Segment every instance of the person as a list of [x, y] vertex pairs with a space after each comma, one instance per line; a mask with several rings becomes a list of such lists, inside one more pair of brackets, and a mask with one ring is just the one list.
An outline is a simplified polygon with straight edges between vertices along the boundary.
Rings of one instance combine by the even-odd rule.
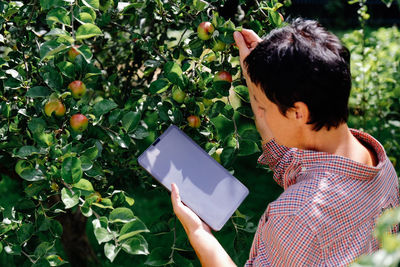
[[[258, 161], [262, 164], [268, 164], [273, 171], [276, 182], [284, 188], [284, 192], [276, 200], [269, 204], [258, 225], [246, 266], [346, 266], [363, 254], [371, 253], [379, 249], [379, 244], [373, 235], [374, 224], [382, 211], [399, 205], [398, 177], [381, 144], [367, 133], [349, 128], [347, 124], [348, 112], [348, 100], [351, 87], [350, 54], [335, 35], [329, 32], [317, 22], [298, 18], [285, 27], [273, 30], [262, 40], [251, 29], [233, 33], [239, 51], [242, 70], [247, 84], [256, 126], [262, 139], [263, 152]], [[181, 222], [200, 261], [203, 266], [234, 266], [235, 264], [213, 235], [209, 227], [181, 202], [178, 188], [173, 184], [171, 198], [174, 212]]]

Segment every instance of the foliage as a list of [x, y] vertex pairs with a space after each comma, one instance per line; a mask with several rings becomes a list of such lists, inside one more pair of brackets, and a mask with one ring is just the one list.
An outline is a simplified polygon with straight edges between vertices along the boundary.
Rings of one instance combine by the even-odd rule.
[[[359, 3], [358, 17], [361, 24], [361, 29], [345, 34], [342, 39], [343, 43], [351, 50], [351, 67], [353, 78], [353, 85], [352, 92], [349, 102], [351, 113], [349, 120], [350, 126], [367, 131], [379, 140], [383, 145], [390, 159], [397, 170], [398, 176], [400, 172], [397, 165], [400, 158], [400, 143], [396, 140], [400, 135], [400, 87], [398, 83], [400, 79], [399, 73], [400, 67], [400, 33], [397, 27], [387, 28], [382, 28], [375, 30], [368, 29], [366, 23], [369, 18], [365, 0], [354, 0], [349, 3]], [[369, 255], [362, 255], [352, 266], [397, 266], [400, 262], [400, 233], [392, 233], [388, 230], [395, 225], [400, 226], [400, 207], [388, 210], [382, 214], [378, 220], [374, 234], [382, 246], [380, 250]], [[389, 6], [393, 1], [383, 1]]]
[[[23, 191], [18, 201], [5, 204], [1, 207], [0, 238], [0, 253], [9, 265], [58, 266], [79, 259], [81, 255], [70, 256], [61, 248], [70, 249], [64, 238], [60, 239], [67, 230], [66, 218], [88, 217], [89, 237], [94, 236], [105, 256], [112, 262], [120, 255], [139, 257], [140, 264], [156, 266], [174, 263], [181, 266], [195, 264], [194, 255], [182, 230], [176, 226], [172, 210], [158, 218], [159, 223], [148, 228], [142, 220], [140, 213], [133, 214], [135, 198], [127, 192], [134, 186], [145, 192], [166, 193], [138, 166], [136, 158], [163, 131], [172, 123], [176, 124], [212, 155], [219, 148], [223, 148], [221, 163], [232, 172], [236, 157], [249, 156], [259, 151], [259, 136], [251, 121], [252, 114], [248, 101], [248, 93], [239, 71], [238, 51], [233, 45], [233, 32], [240, 29], [239, 24], [251, 28], [261, 35], [283, 23], [277, 10], [284, 5], [275, 0], [250, 9], [234, 22], [220, 17], [216, 11], [225, 2], [196, 0], [176, 1], [149, 0], [122, 2], [115, 0], [33, 0], [29, 1], [0, 1], [0, 46], [2, 53], [0, 60], [0, 142], [0, 169], [17, 181]], [[247, 216], [237, 212], [232, 220], [235, 230], [225, 246], [232, 246], [232, 240], [246, 233], [254, 233], [254, 223], [249, 221]], [[201, 41], [195, 32], [201, 21], [211, 21], [216, 29], [211, 40]], [[84, 114], [89, 120], [88, 129], [75, 131], [70, 127], [70, 118], [75, 114]], [[69, 83], [80, 79], [87, 87], [82, 97], [69, 89]], [[224, 81], [214, 81], [214, 74], [221, 70], [229, 71], [234, 78], [232, 84]], [[64, 105], [66, 112], [53, 113], [43, 109], [48, 102]], [[189, 127], [185, 119], [191, 115], [199, 115], [201, 125], [198, 129]], [[234, 260], [243, 264], [244, 253], [236, 246]], [[179, 89], [186, 93], [183, 101], [174, 99], [172, 92]], [[226, 44], [224, 51], [212, 51], [215, 41], [220, 41]], [[149, 249], [148, 240], [158, 239], [159, 247]], [[88, 252], [86, 261], [95, 265], [98, 260]], [[75, 57], [72, 48], [77, 50]]]

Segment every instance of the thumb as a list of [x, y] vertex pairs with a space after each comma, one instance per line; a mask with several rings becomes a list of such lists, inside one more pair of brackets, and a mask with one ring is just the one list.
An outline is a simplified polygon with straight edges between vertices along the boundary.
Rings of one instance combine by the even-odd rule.
[[179, 194], [179, 190], [176, 184], [174, 183], [172, 183], [171, 186], [171, 201], [174, 208], [174, 210], [177, 206], [178, 208], [178, 206], [181, 201], [180, 195]]

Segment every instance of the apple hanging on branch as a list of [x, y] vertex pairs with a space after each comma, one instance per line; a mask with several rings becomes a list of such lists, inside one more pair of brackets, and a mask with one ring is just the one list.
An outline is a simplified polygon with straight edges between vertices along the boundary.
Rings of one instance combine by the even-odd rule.
[[79, 80], [76, 80], [72, 82], [67, 87], [71, 90], [73, 98], [78, 99], [82, 98], [85, 95], [86, 91], [86, 86], [83, 82]]
[[232, 83], [232, 76], [229, 72], [222, 70], [218, 72], [214, 77], [214, 81], [223, 81], [227, 82]]
[[78, 113], [79, 114], [74, 114], [70, 119], [70, 125], [72, 129], [76, 132], [80, 133], [86, 130], [88, 126], [88, 120], [86, 116]]
[[60, 100], [56, 99], [50, 99], [45, 105], [44, 110], [46, 115], [50, 117], [54, 111], [54, 114], [58, 117], [62, 117], [66, 113], [66, 109], [64, 105]]
[[201, 22], [198, 27], [197, 29], [198, 37], [202, 40], [209, 40], [211, 37], [215, 29], [213, 25], [209, 22]]
[[68, 59], [72, 62], [74, 62], [75, 58], [80, 54], [78, 50], [76, 50], [80, 47], [77, 45], [73, 45], [68, 51]]
[[187, 119], [188, 123], [189, 126], [193, 128], [199, 128], [201, 124], [200, 118], [198, 116], [194, 115], [190, 115]]

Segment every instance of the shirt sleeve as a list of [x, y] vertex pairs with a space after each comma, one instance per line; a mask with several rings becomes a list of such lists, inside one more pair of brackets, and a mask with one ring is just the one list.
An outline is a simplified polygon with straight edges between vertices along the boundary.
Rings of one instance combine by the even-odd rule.
[[270, 169], [274, 172], [274, 179], [279, 185], [283, 187], [283, 176], [287, 168], [291, 163], [293, 159], [293, 154], [296, 148], [289, 148], [285, 146], [279, 144], [273, 139], [272, 139], [261, 147], [263, 151], [261, 155], [258, 159], [258, 164], [268, 165]]
[[273, 216], [266, 222], [264, 230], [262, 234], [262, 238], [265, 243], [266, 253], [272, 266], [319, 266], [324, 265], [323, 259], [319, 242], [317, 236], [312, 232], [310, 228], [302, 219], [294, 215], [292, 216]]

